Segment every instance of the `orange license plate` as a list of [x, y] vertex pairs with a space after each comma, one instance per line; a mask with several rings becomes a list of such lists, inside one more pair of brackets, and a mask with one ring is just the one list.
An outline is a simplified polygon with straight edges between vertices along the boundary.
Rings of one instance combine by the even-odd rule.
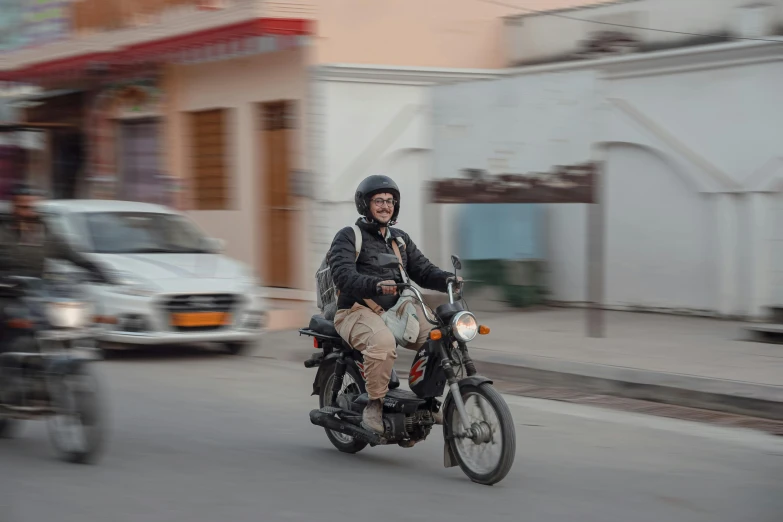
[[231, 318], [230, 314], [222, 312], [200, 312], [198, 313], [178, 313], [172, 314], [172, 325], [176, 327], [206, 327], [221, 326], [230, 324]]

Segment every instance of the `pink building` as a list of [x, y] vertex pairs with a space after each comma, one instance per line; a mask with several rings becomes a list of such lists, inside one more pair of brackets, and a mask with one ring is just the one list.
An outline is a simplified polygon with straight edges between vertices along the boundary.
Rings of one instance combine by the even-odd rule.
[[[82, 161], [73, 163], [80, 196], [152, 201], [179, 206], [187, 211], [209, 234], [226, 239], [228, 253], [254, 266], [274, 298], [295, 310], [312, 298], [313, 268], [338, 223], [353, 216], [345, 201], [358, 179], [377, 168], [399, 169], [401, 177], [426, 168], [426, 131], [426, 86], [437, 83], [492, 76], [492, 70], [507, 65], [502, 18], [520, 12], [512, 6], [480, 0], [397, 0], [389, 3], [360, 0], [294, 0], [282, 3], [257, 0], [86, 0], [70, 3], [50, 2], [60, 13], [59, 24], [47, 26], [48, 37], [17, 34], [21, 47], [0, 55], [0, 80], [40, 85], [43, 89], [27, 119], [38, 121], [69, 121], [83, 137]], [[554, 9], [584, 2], [545, 0], [514, 0], [530, 9]], [[66, 111], [57, 108], [57, 96], [81, 92], [79, 105]]]

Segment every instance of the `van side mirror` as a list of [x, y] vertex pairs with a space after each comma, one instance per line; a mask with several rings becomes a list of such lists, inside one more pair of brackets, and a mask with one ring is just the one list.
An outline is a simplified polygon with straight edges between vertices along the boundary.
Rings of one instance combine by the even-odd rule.
[[206, 238], [204, 242], [204, 249], [210, 252], [219, 253], [223, 251], [225, 247], [225, 241], [221, 239], [217, 238]]

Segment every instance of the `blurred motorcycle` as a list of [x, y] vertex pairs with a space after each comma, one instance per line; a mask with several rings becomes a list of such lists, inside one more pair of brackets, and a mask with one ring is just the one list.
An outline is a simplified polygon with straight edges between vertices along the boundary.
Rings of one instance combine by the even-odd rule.
[[63, 460], [75, 463], [94, 463], [103, 449], [105, 429], [101, 388], [90, 363], [94, 358], [95, 337], [92, 327], [93, 310], [79, 286], [65, 279], [51, 281], [37, 278], [15, 276], [4, 278], [0, 283], [0, 297], [12, 298], [3, 315], [5, 322], [0, 354], [0, 438], [13, 436], [22, 420], [46, 419], [51, 442]]

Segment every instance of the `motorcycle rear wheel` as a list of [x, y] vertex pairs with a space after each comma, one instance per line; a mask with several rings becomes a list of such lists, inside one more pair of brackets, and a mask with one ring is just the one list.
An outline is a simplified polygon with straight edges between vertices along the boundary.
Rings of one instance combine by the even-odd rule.
[[[365, 442], [357, 440], [351, 436], [325, 428], [324, 427], [327, 436], [331, 443], [340, 451], [345, 453], [354, 454], [364, 449], [368, 444]], [[329, 404], [329, 399], [331, 392], [333, 382], [336, 376], [334, 370], [325, 373], [321, 380], [320, 386], [319, 401], [320, 407], [331, 406], [336, 407], [336, 404]], [[347, 366], [340, 394], [344, 393], [349, 386], [357, 386], [361, 382], [361, 377], [353, 367]]]
[[[493, 485], [503, 480], [510, 470], [514, 462], [516, 446], [516, 436], [512, 415], [504, 399], [488, 382], [478, 386], [466, 385], [461, 387], [461, 394], [473, 426], [478, 426], [486, 435], [486, 439], [478, 442], [471, 439], [450, 438], [453, 434], [462, 431], [461, 420], [454, 401], [450, 400], [444, 415], [444, 434], [447, 438], [450, 449], [462, 471], [474, 482], [485, 485]], [[487, 459], [489, 463], [483, 466], [477, 453], [490, 450], [494, 453]], [[487, 420], [483, 414], [491, 409], [495, 420]], [[477, 416], [472, 411], [473, 399], [476, 399], [475, 408], [479, 411]]]
[[62, 413], [50, 417], [47, 423], [50, 439], [61, 458], [67, 462], [82, 464], [91, 464], [97, 461], [104, 447], [105, 433], [104, 407], [101, 397], [101, 389], [97, 377], [85, 364], [81, 367], [65, 375], [56, 383], [52, 399]]

